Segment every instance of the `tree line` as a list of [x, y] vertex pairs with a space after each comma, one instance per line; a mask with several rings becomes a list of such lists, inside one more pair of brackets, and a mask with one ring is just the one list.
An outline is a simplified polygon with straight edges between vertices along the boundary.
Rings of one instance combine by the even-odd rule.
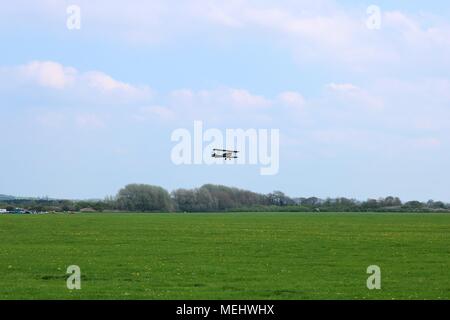
[[0, 200], [0, 209], [11, 211], [18, 207], [37, 212], [75, 212], [84, 211], [89, 212], [116, 211], [139, 212], [186, 212], [255, 211], [318, 212], [450, 212], [450, 204], [439, 201], [430, 200], [426, 202], [414, 201], [403, 202], [397, 197], [389, 196], [384, 198], [370, 199], [363, 201], [341, 197], [322, 199], [315, 197], [304, 197], [292, 198], [277, 190], [268, 194], [263, 194], [237, 188], [220, 185], [207, 184], [195, 189], [177, 189], [170, 193], [162, 187], [142, 184], [130, 184], [121, 189], [116, 196], [108, 197], [103, 200], [66, 200], [44, 199], [14, 199]]

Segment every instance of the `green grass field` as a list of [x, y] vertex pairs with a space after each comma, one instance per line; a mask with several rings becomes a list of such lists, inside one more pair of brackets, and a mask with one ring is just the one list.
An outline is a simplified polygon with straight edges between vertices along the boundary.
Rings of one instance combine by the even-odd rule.
[[[450, 299], [450, 214], [345, 214], [259, 213], [219, 214], [105, 214], [48, 215], [31, 216], [19, 215], [0, 215], [0, 299], [412, 299]], [[366, 286], [366, 267], [374, 264], [380, 266], [382, 274], [382, 289], [369, 291]], [[79, 265], [82, 272], [82, 289], [71, 291], [66, 288], [66, 268], [70, 265]]]

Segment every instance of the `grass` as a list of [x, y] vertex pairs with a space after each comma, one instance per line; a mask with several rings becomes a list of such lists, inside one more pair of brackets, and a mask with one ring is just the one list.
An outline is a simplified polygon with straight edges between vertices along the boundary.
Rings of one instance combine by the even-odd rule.
[[[32, 216], [18, 215], [0, 215], [0, 299], [450, 299], [450, 214], [361, 214], [249, 213], [224, 214], [103, 214], [47, 215]], [[382, 274], [382, 290], [368, 290], [366, 286], [366, 267], [374, 264], [380, 266]], [[79, 265], [82, 272], [82, 289], [71, 291], [66, 288], [66, 268], [70, 265]]]

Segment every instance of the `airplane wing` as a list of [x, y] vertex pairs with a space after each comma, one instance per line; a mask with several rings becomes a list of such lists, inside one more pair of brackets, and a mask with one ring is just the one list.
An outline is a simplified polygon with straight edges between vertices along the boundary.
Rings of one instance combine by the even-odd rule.
[[213, 151], [219, 151], [227, 153], [229, 152], [230, 153], [238, 153], [239, 151], [232, 150], [218, 149], [213, 149]]

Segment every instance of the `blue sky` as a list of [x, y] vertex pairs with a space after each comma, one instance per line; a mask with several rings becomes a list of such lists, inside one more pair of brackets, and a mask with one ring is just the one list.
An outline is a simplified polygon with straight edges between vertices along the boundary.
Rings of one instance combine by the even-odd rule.
[[[194, 187], [206, 183], [226, 184], [262, 192], [281, 190], [292, 196], [349, 197], [364, 199], [396, 194], [405, 200], [450, 200], [448, 192], [450, 153], [450, 5], [445, 1], [315, 1], [199, 1], [49, 1], [16, 1], [2, 5], [0, 13], [0, 33], [3, 45], [0, 55], [0, 126], [2, 154], [0, 158], [0, 193], [28, 196], [44, 196], [72, 198], [98, 198], [114, 194], [125, 184], [135, 182], [160, 185], [170, 190], [180, 187]], [[194, 120], [202, 120], [206, 128], [280, 128], [280, 172], [273, 176], [260, 176], [258, 166], [176, 166], [170, 160], [172, 132], [178, 128], [192, 129]], [[81, 30], [68, 30], [66, 7], [75, 4], [81, 8]], [[368, 5], [377, 5], [381, 11], [380, 29], [372, 30], [366, 26]]]

